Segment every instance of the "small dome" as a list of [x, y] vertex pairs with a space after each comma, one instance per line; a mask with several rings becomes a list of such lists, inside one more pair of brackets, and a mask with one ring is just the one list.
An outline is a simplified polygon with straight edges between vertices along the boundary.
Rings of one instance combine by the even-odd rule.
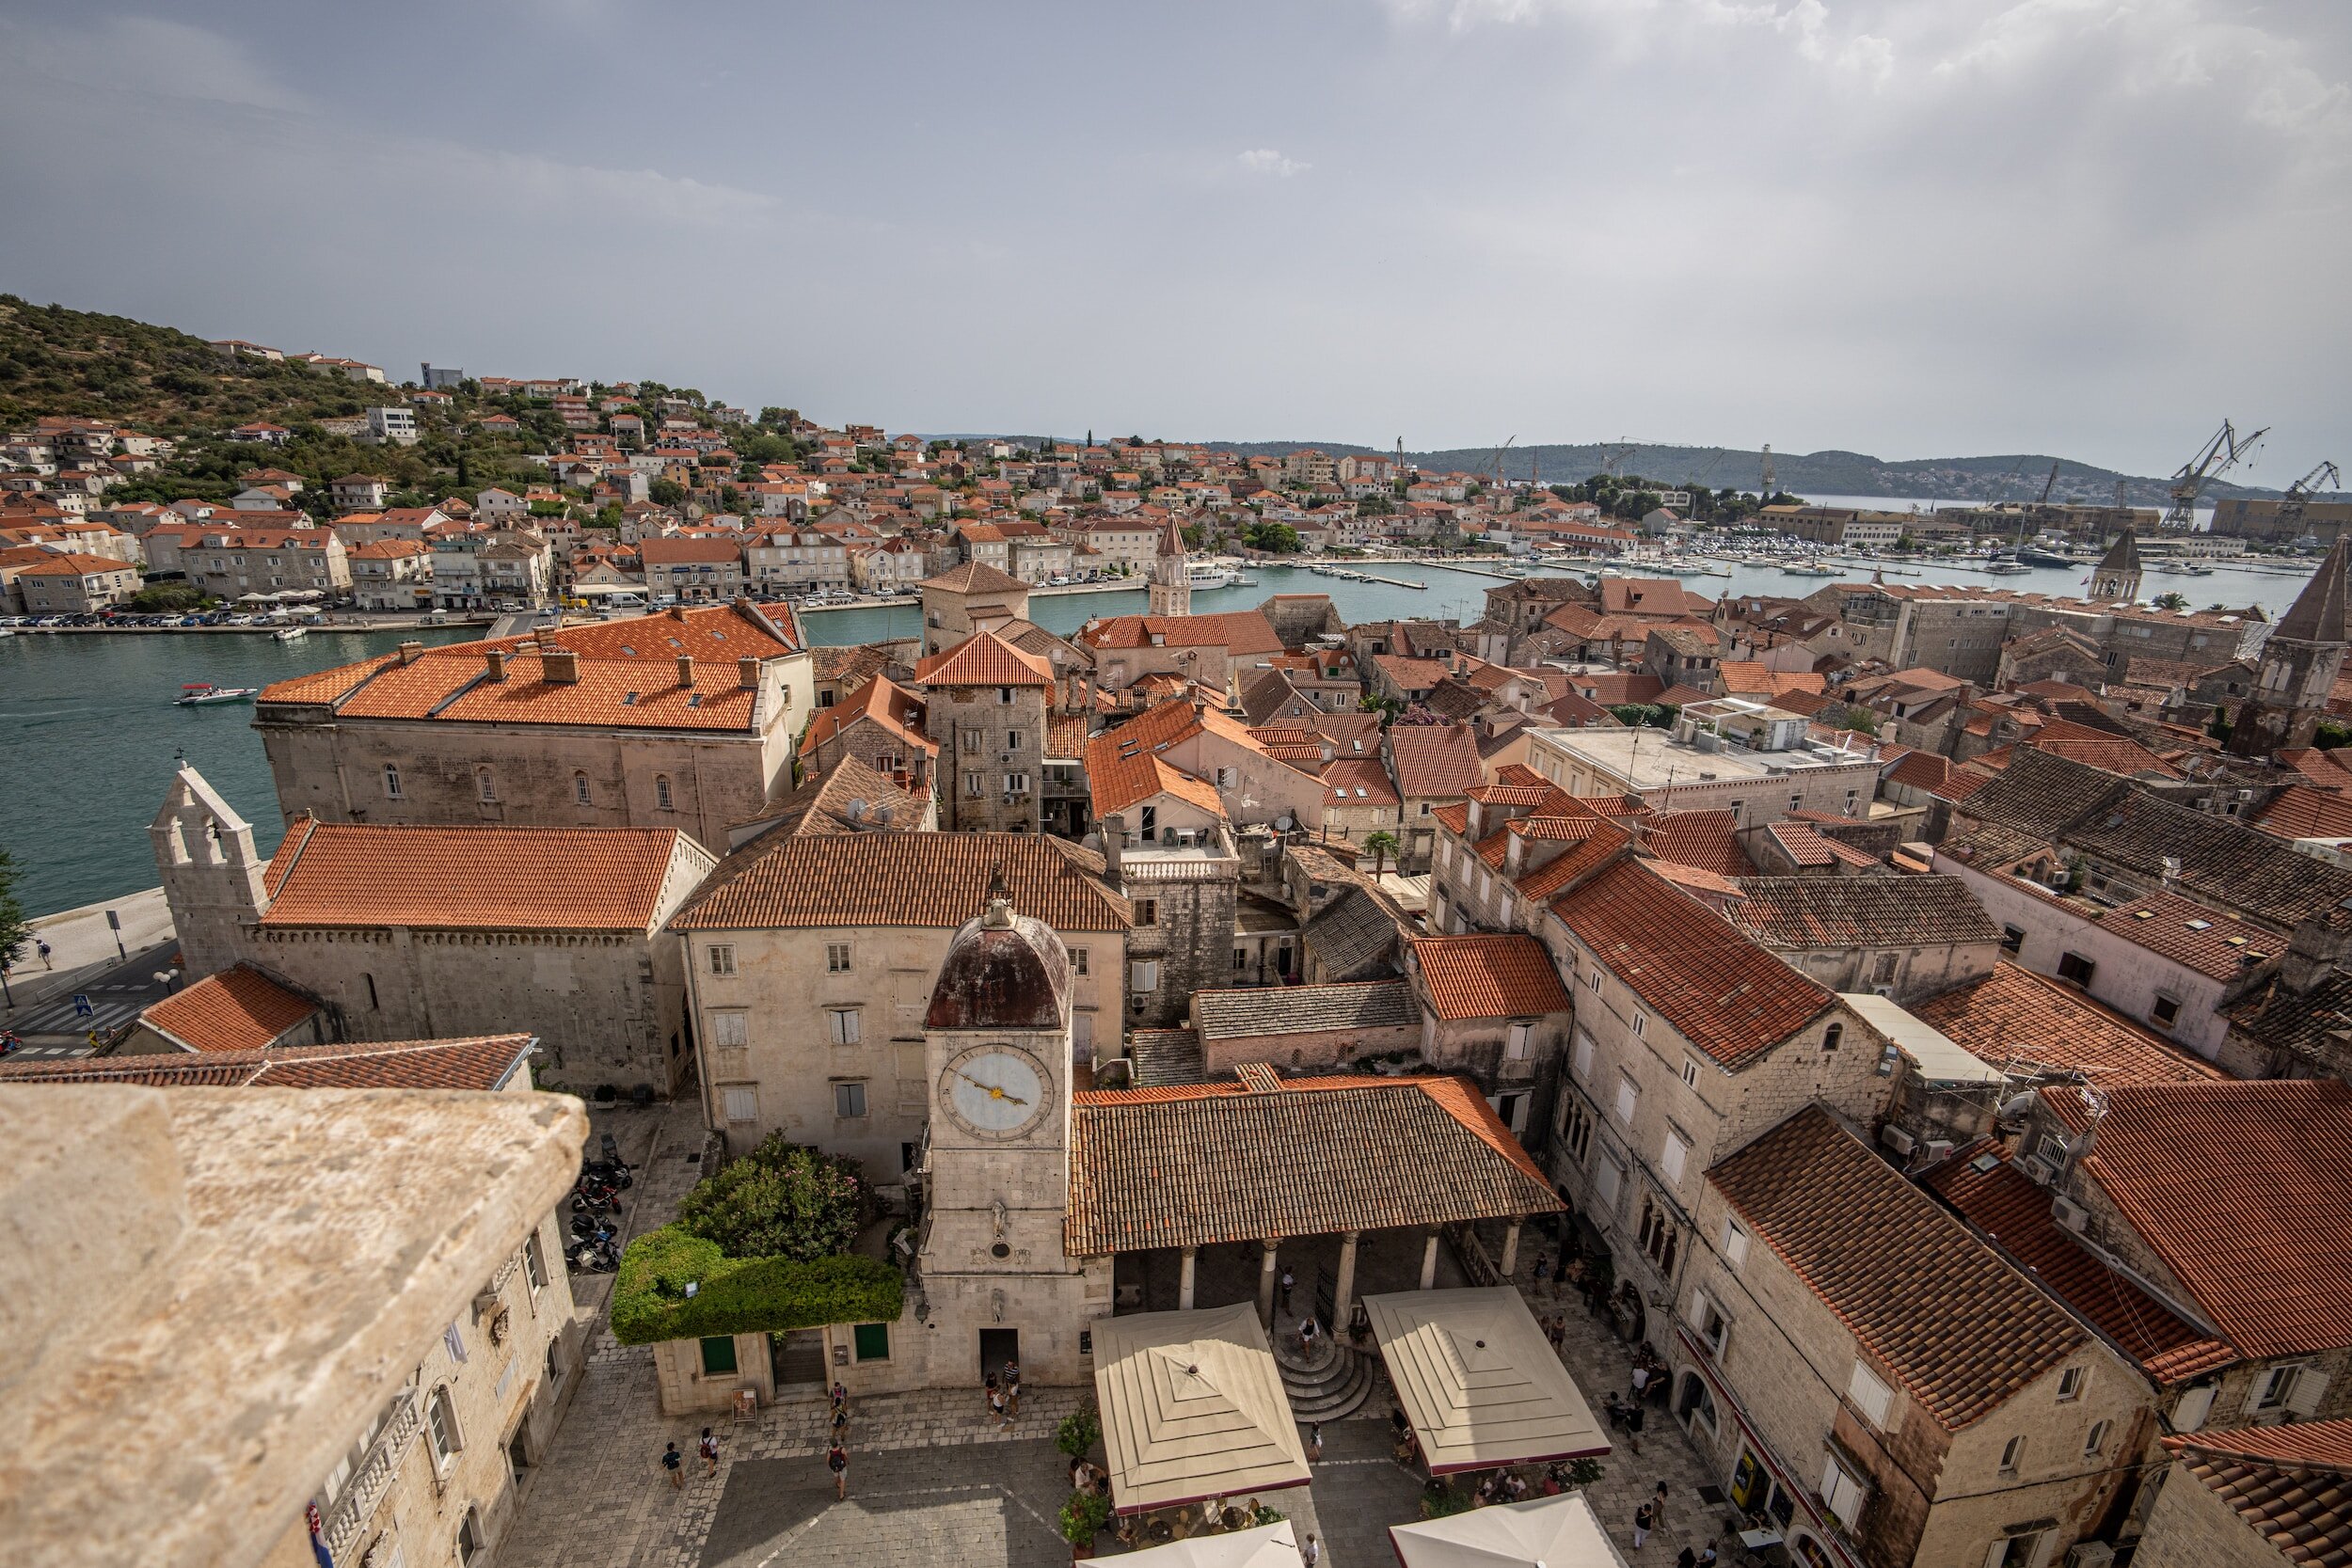
[[926, 1028], [962, 1030], [999, 1028], [1024, 1030], [1062, 1028], [1067, 1011], [1070, 968], [1067, 950], [1057, 933], [1042, 921], [1014, 913], [1001, 881], [993, 890], [987, 911], [959, 929], [941, 966], [926, 1018]]

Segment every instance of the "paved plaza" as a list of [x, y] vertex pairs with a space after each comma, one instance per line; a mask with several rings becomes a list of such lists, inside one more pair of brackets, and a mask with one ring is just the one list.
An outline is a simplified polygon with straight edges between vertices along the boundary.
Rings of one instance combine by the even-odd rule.
[[[504, 1568], [781, 1568], [840, 1563], [969, 1564], [991, 1568], [1068, 1563], [1053, 1521], [1069, 1494], [1066, 1460], [1050, 1442], [1060, 1418], [1093, 1402], [1091, 1389], [1026, 1387], [1019, 1421], [1008, 1432], [988, 1418], [979, 1389], [861, 1398], [852, 1407], [850, 1498], [837, 1502], [824, 1464], [826, 1406], [820, 1397], [786, 1398], [742, 1424], [716, 1416], [666, 1420], [656, 1412], [651, 1351], [614, 1343], [601, 1318], [610, 1276], [574, 1279], [590, 1324], [589, 1363], [556, 1441], [532, 1472], [501, 1555]], [[1323, 1541], [1327, 1568], [1384, 1568], [1393, 1561], [1385, 1528], [1416, 1518], [1422, 1481], [1390, 1457], [1388, 1386], [1383, 1380], [1356, 1418], [1324, 1425], [1324, 1455], [1311, 1487], [1266, 1495], [1263, 1501]], [[1616, 1433], [1617, 1449], [1587, 1494], [1631, 1568], [1670, 1568], [1683, 1544], [1701, 1545], [1724, 1529], [1723, 1511], [1701, 1506], [1696, 1489], [1713, 1481], [1680, 1431], [1654, 1407], [1637, 1456]], [[596, 1131], [612, 1131], [641, 1167], [629, 1234], [663, 1222], [700, 1174], [704, 1134], [691, 1101], [669, 1106], [596, 1108]], [[1629, 1389], [1629, 1354], [1573, 1296], [1540, 1291], [1520, 1281], [1536, 1314], [1566, 1313], [1565, 1364], [1597, 1412], [1608, 1391]], [[668, 1485], [658, 1461], [667, 1441], [691, 1453], [704, 1423], [720, 1435], [722, 1459], [715, 1478], [691, 1461], [683, 1491]], [[1633, 1512], [1661, 1480], [1669, 1485], [1667, 1520], [1638, 1553], [1629, 1541]], [[1544, 1249], [1531, 1241], [1520, 1258], [1524, 1276]], [[1105, 1557], [1119, 1550], [1108, 1533], [1097, 1544]], [[1441, 1282], [1458, 1277], [1449, 1257]]]

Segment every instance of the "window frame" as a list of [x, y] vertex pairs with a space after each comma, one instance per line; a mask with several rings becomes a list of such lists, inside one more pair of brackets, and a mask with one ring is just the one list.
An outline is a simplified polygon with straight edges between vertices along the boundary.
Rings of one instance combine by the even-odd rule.
[[1861, 1358], [1855, 1358], [1844, 1397], [1849, 1403], [1867, 1419], [1876, 1431], [1889, 1431], [1894, 1402], [1894, 1386], [1878, 1376]]
[[728, 1125], [756, 1125], [758, 1121], [758, 1092], [755, 1085], [719, 1085], [722, 1118]]
[[835, 1119], [866, 1119], [870, 1112], [866, 1080], [831, 1080], [834, 1101], [834, 1112]]
[[854, 962], [852, 943], [846, 942], [825, 943], [826, 972], [830, 974], [848, 974], [853, 972]]
[[732, 977], [738, 974], [735, 944], [731, 943], [713, 943], [707, 948], [707, 973], [716, 977]]
[[826, 1007], [828, 1043], [838, 1048], [862, 1045], [862, 1006]]
[[426, 1397], [425, 1422], [427, 1439], [437, 1470], [445, 1475], [466, 1448], [464, 1433], [447, 1381], [436, 1384]]

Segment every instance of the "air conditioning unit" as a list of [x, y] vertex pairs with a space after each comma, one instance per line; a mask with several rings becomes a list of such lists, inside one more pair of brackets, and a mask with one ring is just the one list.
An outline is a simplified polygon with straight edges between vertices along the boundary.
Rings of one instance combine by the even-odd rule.
[[2066, 1568], [2111, 1568], [2116, 1548], [2110, 1544], [2093, 1541], [2081, 1541], [2070, 1547], [2065, 1556]]
[[1903, 1129], [1890, 1124], [1883, 1128], [1880, 1136], [1882, 1142], [1896, 1153], [1906, 1158], [1912, 1153], [1915, 1146], [1915, 1140], [1913, 1134]]
[[2089, 1217], [2088, 1212], [2078, 1204], [2060, 1195], [2053, 1198], [2053, 1217], [2058, 1225], [2067, 1229], [2079, 1233], [2085, 1230]]
[[1950, 1139], [1935, 1139], [1929, 1141], [1926, 1147], [1926, 1154], [1930, 1161], [1937, 1161], [1948, 1157], [1955, 1147]]

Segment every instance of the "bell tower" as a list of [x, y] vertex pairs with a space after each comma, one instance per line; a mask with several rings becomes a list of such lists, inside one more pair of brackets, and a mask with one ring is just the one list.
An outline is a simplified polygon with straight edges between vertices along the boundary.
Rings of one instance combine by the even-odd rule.
[[983, 913], [959, 929], [942, 963], [925, 1019], [926, 1055], [931, 1085], [925, 1175], [926, 1213], [917, 1256], [931, 1385], [965, 1387], [1017, 1355], [1025, 1377], [1047, 1383], [1084, 1383], [1092, 1376], [1079, 1341], [1089, 1317], [1111, 1310], [1108, 1262], [1072, 1259], [1062, 1248], [1069, 1196], [1072, 1068], [1070, 958], [1060, 938], [1042, 921], [1016, 913], [999, 873]]
[[1188, 560], [1181, 529], [1172, 518], [1162, 531], [1149, 585], [1148, 613], [1153, 616], [1182, 616], [1191, 614]]
[[2266, 759], [2280, 750], [2308, 747], [2352, 642], [2352, 629], [2347, 626], [2347, 537], [2340, 537], [2263, 647], [2253, 692], [2235, 713], [2227, 747], [2234, 755]]
[[2126, 527], [2093, 572], [2090, 581], [2090, 598], [2094, 602], [2135, 603], [2138, 596], [2142, 575], [2134, 531]]

